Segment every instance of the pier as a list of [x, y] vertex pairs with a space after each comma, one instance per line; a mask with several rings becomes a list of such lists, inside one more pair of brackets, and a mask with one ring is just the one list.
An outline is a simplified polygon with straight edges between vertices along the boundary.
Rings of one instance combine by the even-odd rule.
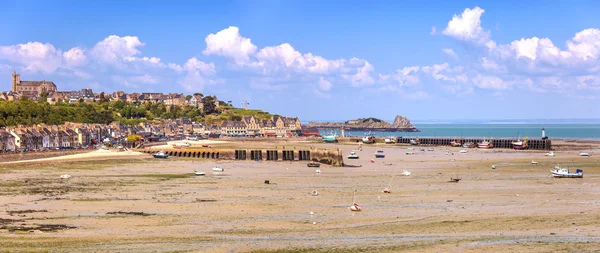
[[238, 149], [222, 149], [200, 148], [187, 148], [183, 149], [169, 148], [165, 149], [149, 148], [136, 150], [145, 153], [152, 154], [163, 151], [170, 156], [175, 157], [203, 159], [228, 160], [242, 160], [265, 161], [314, 161], [337, 166], [343, 164], [342, 151], [338, 149], [334, 150], [318, 148], [298, 149], [262, 149], [258, 148]]
[[[413, 140], [418, 143], [419, 146], [450, 146], [452, 141], [459, 141], [461, 144], [461, 146], [466, 143], [479, 143], [485, 140], [482, 138], [404, 138], [400, 137], [396, 139], [398, 144], [411, 144], [410, 141]], [[552, 144], [550, 139], [527, 139], [527, 145], [528, 145], [527, 149], [538, 150], [552, 150]], [[513, 142], [520, 141], [516, 139], [485, 139], [493, 144], [493, 148], [506, 148], [513, 149]]]

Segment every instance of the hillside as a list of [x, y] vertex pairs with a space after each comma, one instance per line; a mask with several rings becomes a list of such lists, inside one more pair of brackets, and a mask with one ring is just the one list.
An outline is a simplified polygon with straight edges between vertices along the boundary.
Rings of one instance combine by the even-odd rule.
[[209, 99], [205, 101], [205, 111], [189, 106], [167, 106], [163, 104], [144, 103], [140, 104], [125, 103], [121, 101], [101, 101], [90, 103], [62, 103], [50, 104], [46, 102], [36, 102], [26, 99], [16, 101], [0, 101], [0, 126], [31, 125], [39, 124], [58, 125], [67, 122], [108, 124], [116, 120], [128, 125], [135, 125], [141, 122], [146, 122], [150, 121], [159, 122], [165, 119], [174, 119], [184, 117], [189, 118], [194, 121], [210, 124], [220, 124], [225, 121], [239, 121], [244, 116], [254, 116], [260, 120], [272, 118], [270, 113], [259, 110], [245, 110], [228, 106], [223, 102], [219, 102], [220, 106], [216, 108], [213, 101]]

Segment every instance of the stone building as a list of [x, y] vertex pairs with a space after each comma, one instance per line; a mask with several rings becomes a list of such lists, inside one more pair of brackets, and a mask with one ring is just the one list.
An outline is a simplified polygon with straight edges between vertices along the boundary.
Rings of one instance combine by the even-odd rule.
[[52, 93], [56, 91], [57, 89], [56, 85], [51, 81], [21, 81], [20, 74], [17, 74], [15, 70], [12, 75], [12, 82], [11, 91], [23, 96], [32, 98], [33, 97], [39, 97], [42, 92]]

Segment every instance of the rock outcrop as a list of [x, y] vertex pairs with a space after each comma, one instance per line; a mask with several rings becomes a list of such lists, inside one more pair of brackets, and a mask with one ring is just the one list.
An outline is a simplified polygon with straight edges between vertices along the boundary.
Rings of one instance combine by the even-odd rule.
[[398, 115], [395, 119], [393, 124], [383, 120], [375, 118], [361, 118], [357, 119], [349, 120], [343, 123], [339, 122], [310, 122], [302, 127], [313, 128], [320, 130], [338, 130], [343, 128], [347, 131], [375, 131], [398, 132], [415, 132], [419, 131], [410, 123], [410, 120], [402, 116]]

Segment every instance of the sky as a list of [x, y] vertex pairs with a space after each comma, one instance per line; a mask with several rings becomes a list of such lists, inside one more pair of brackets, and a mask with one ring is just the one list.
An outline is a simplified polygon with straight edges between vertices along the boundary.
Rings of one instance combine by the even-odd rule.
[[414, 120], [600, 118], [600, 5], [598, 1], [297, 1], [293, 0], [279, 1], [112, 1], [0, 1], [0, 78], [0, 90], [10, 90], [10, 74], [15, 70], [21, 74], [21, 80], [52, 80], [61, 91], [91, 88], [96, 92], [102, 91], [203, 93], [240, 106], [246, 100], [250, 107], [288, 116], [296, 116], [303, 120], [344, 120], [362, 117], [375, 117], [391, 121], [398, 114]]

